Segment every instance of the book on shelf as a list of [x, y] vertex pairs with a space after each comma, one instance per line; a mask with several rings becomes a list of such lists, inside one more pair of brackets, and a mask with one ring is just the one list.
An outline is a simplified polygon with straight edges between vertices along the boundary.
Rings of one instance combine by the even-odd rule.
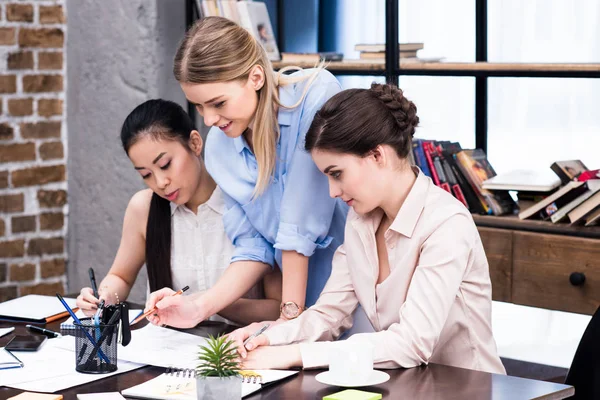
[[269, 60], [275, 61], [280, 59], [280, 55], [274, 35], [267, 8], [265, 3], [257, 1], [236, 1], [238, 15], [240, 20], [239, 24], [251, 33], [263, 47], [267, 53]]
[[564, 184], [566, 184], [573, 180], [580, 174], [588, 169], [581, 160], [567, 160], [565, 161], [557, 161], [553, 163], [550, 167], [560, 179]]
[[[385, 59], [385, 51], [381, 52], [366, 52], [362, 51], [364, 52], [360, 52], [359, 58], [362, 59]], [[399, 54], [400, 59], [409, 58], [416, 58], [417, 56], [417, 50], [412, 50], [408, 51], [400, 51]]]
[[583, 194], [588, 189], [584, 182], [571, 181], [555, 192], [541, 201], [521, 211], [517, 216], [521, 219], [525, 219], [530, 218], [536, 215], [541, 218], [545, 218], [549, 217], [561, 207]]
[[599, 223], [600, 221], [600, 206], [598, 206], [591, 212], [585, 217], [585, 226], [591, 226]]
[[586, 181], [590, 179], [600, 179], [600, 169], [595, 169], [597, 170], [589, 170], [581, 172], [580, 174], [576, 176], [574, 180], [579, 181]]
[[[581, 221], [583, 217], [587, 215], [600, 205], [600, 190], [596, 190], [591, 196], [578, 206], [568, 213], [568, 217], [572, 225]], [[588, 183], [593, 181], [587, 181]]]
[[555, 213], [550, 216], [550, 220], [554, 223], [560, 222], [562, 220], [573, 210], [586, 202], [591, 197], [597, 192], [600, 191], [600, 179], [596, 179], [592, 180], [588, 180], [583, 184], [588, 188], [584, 193], [577, 197], [573, 200], [557, 210]]
[[538, 171], [532, 170], [514, 170], [507, 173], [497, 175], [483, 182], [482, 188], [489, 190], [529, 191], [540, 192], [549, 192], [560, 186], [561, 180], [549, 171], [545, 170]]
[[480, 199], [482, 199], [488, 214], [501, 215], [512, 213], [516, 207], [516, 204], [508, 192], [509, 191], [495, 191], [493, 192], [483, 188], [483, 182], [497, 175], [490, 164], [484, 151], [480, 149], [474, 149], [472, 150], [463, 150], [455, 154], [455, 158], [460, 169], [471, 186]]
[[[385, 52], [385, 43], [376, 43], [374, 44], [356, 44], [354, 48], [355, 51], [364, 52]], [[398, 43], [399, 51], [416, 51], [424, 48], [424, 43], [420, 42], [412, 42], [410, 43]]]
[[281, 61], [291, 63], [296, 62], [300, 63], [305, 62], [318, 64], [321, 60], [326, 61], [343, 61], [343, 53], [335, 52], [325, 52], [305, 53], [283, 52], [281, 54]]

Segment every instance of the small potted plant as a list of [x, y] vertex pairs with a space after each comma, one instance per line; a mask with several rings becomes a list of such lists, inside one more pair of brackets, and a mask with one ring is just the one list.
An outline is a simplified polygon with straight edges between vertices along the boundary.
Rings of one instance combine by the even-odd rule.
[[198, 399], [241, 399], [242, 387], [242, 377], [240, 373], [239, 363], [235, 343], [222, 336], [214, 337], [211, 335], [207, 340], [206, 345], [200, 347], [198, 358], [200, 362], [196, 368], [196, 373], [197, 393]]

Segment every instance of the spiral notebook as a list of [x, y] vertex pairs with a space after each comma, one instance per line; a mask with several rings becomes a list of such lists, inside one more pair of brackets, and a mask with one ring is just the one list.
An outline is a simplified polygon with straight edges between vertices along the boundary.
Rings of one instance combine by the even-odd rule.
[[[191, 370], [175, 370], [161, 375], [143, 383], [121, 391], [122, 395], [129, 397], [145, 399], [168, 400], [197, 400], [196, 385], [196, 380]], [[272, 370], [254, 370], [252, 371], [241, 371], [244, 378], [242, 386], [242, 397], [247, 396], [263, 388], [276, 382], [297, 374], [300, 371]]]

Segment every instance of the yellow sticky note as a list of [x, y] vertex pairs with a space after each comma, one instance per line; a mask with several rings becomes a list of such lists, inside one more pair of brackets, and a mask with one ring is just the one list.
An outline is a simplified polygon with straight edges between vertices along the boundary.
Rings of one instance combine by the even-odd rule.
[[362, 391], [360, 390], [348, 389], [343, 391], [328, 395], [323, 398], [323, 400], [377, 400], [382, 399], [382, 395], [378, 393]]
[[16, 396], [14, 396], [6, 400], [62, 400], [63, 396], [62, 395], [52, 394], [47, 394], [27, 392], [24, 392]]

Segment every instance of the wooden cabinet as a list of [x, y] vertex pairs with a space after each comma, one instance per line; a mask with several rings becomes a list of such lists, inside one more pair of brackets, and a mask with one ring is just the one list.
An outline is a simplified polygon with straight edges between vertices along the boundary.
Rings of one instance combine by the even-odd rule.
[[510, 302], [530, 306], [592, 315], [600, 304], [600, 241], [597, 228], [588, 228], [550, 225], [544, 231], [545, 221], [520, 221], [510, 217], [476, 217], [475, 218], [489, 262], [494, 300]]

